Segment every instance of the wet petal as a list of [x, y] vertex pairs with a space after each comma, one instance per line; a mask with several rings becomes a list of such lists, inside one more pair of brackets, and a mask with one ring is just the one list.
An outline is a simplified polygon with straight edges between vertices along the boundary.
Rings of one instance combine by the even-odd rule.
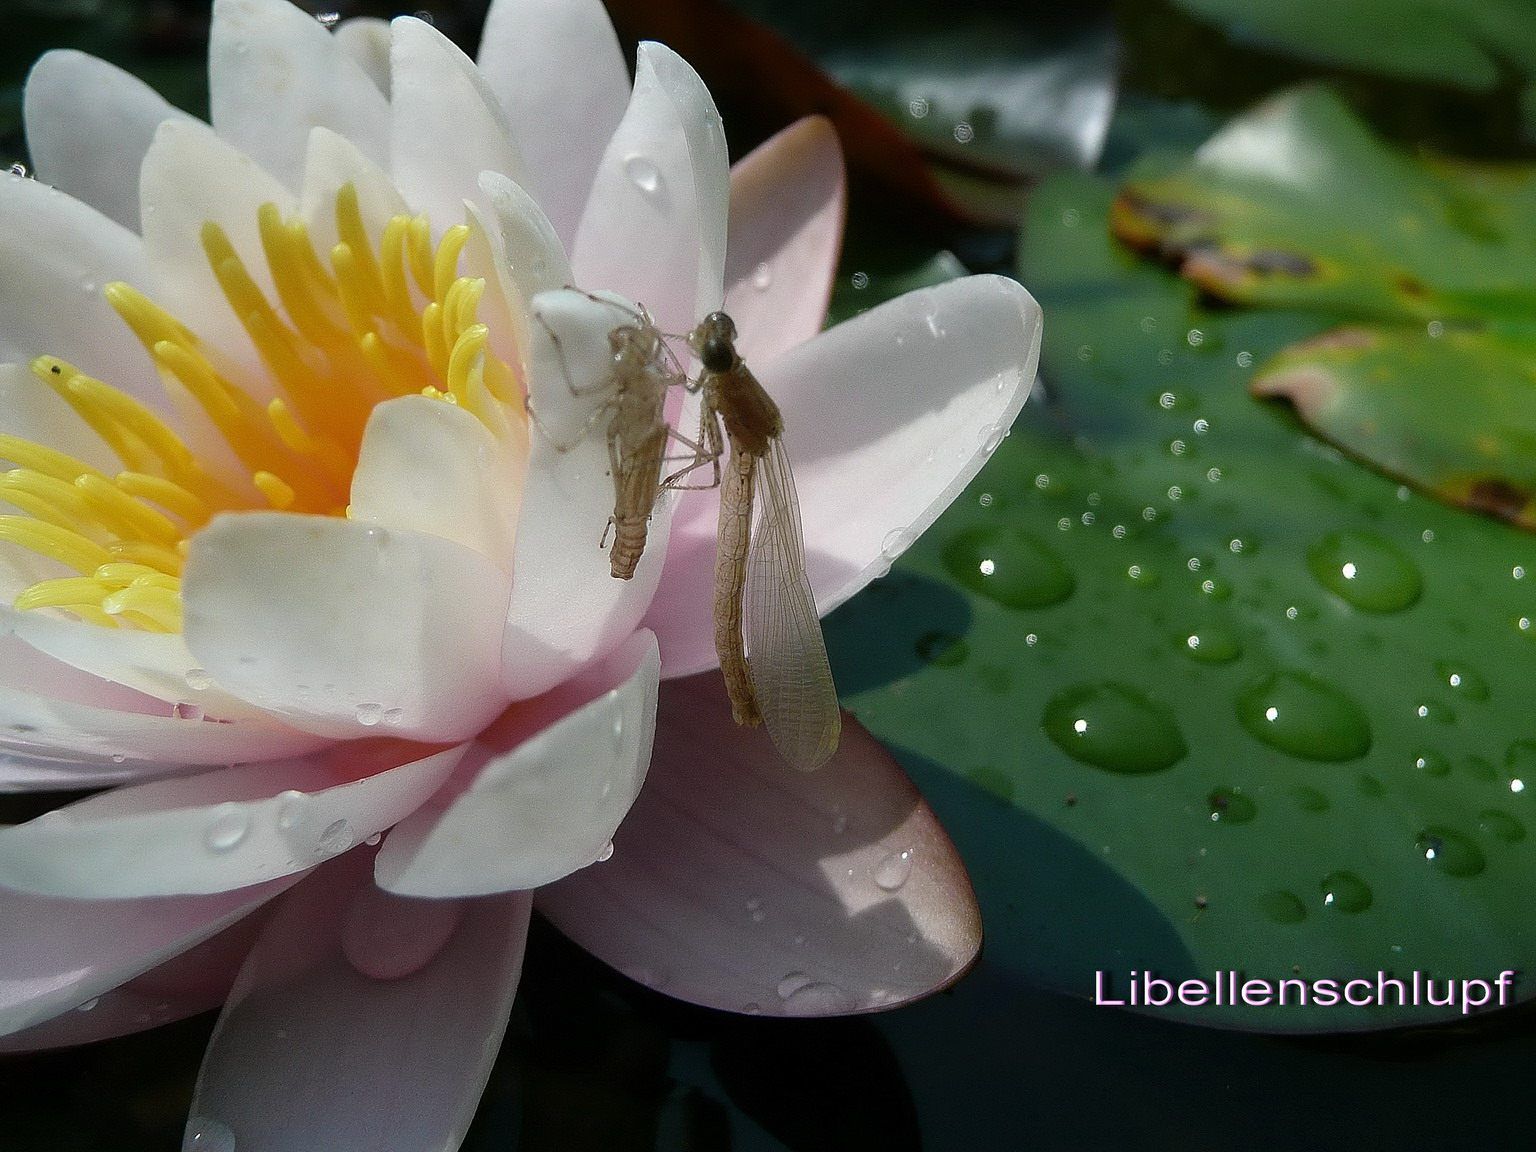
[[513, 536], [521, 494], [520, 479], [527, 465], [494, 437], [477, 418], [463, 409], [421, 396], [407, 396], [379, 404], [369, 417], [352, 483], [350, 519], [439, 536], [475, 550], [505, 570], [511, 569]]
[[369, 76], [312, 15], [285, 0], [215, 0], [209, 41], [210, 120], [219, 134], [249, 155], [290, 188], [298, 189], [309, 131], [320, 125], [349, 138], [363, 153], [381, 164], [388, 159], [389, 103]]
[[589, 202], [577, 232], [571, 259], [577, 284], [616, 291], [645, 305], [664, 331], [684, 332], [723, 299], [723, 275], [729, 191], [729, 173], [723, 133], [714, 104], [693, 69], [663, 45], [644, 43], [639, 50], [635, 85], [627, 112], [603, 155]]
[[932, 992], [955, 980], [972, 962], [982, 941], [979, 913], [961, 860], [931, 811], [886, 751], [848, 716], [836, 757], [815, 774], [787, 770], [762, 730], [737, 728], [719, 677], [703, 676], [662, 686], [655, 753], [645, 789], [615, 836], [613, 858], [541, 890], [538, 906], [566, 935], [633, 978], [681, 999], [717, 1008], [774, 1015], [829, 1015], [886, 1008]]
[[524, 162], [516, 149], [500, 104], [468, 57], [431, 25], [411, 17], [400, 17], [392, 23], [391, 171], [403, 195], [416, 210], [428, 212], [439, 231], [463, 216], [463, 199], [477, 196], [479, 173], [488, 169], [525, 184]]
[[18, 1031], [72, 1009], [202, 942], [257, 908], [293, 883], [287, 879], [217, 895], [125, 900], [59, 900], [0, 889], [0, 1035]]
[[[805, 537], [807, 571], [822, 615], [846, 600], [887, 567], [938, 515], [978, 471], [1018, 413], [1034, 378], [1041, 324], [1039, 307], [1021, 286], [1000, 276], [975, 276], [909, 294], [852, 319], [756, 370], [783, 411], [786, 448], [794, 465]], [[674, 519], [667, 569], [645, 622], [661, 640], [665, 676], [683, 675], [716, 665], [710, 616], [698, 607], [712, 601], [717, 492], [686, 494]]]
[[301, 872], [390, 827], [427, 799], [447, 778], [463, 754], [463, 746], [442, 750], [396, 741], [351, 742], [308, 757], [238, 767], [124, 787], [56, 809], [26, 824], [0, 829], [0, 885], [45, 895], [90, 899], [217, 893]]
[[[421, 961], [421, 934], [429, 947], [443, 936], [442, 902], [415, 902], [378, 893], [371, 884], [368, 854], [357, 853], [322, 870], [292, 893], [276, 910], [253, 950], [212, 1038], [201, 1071], [187, 1131], [188, 1147], [228, 1145], [271, 1152], [309, 1152], [324, 1148], [457, 1149], [475, 1111], [506, 1025], [520, 971], [531, 901], [524, 893], [464, 902], [441, 948]], [[372, 977], [358, 968], [358, 938], [371, 935], [384, 950], [414, 952], [419, 966], [399, 976], [368, 962]]]
[[362, 735], [383, 719], [400, 736], [443, 743], [471, 736], [506, 704], [498, 680], [508, 588], [504, 571], [475, 551], [439, 537], [334, 518], [271, 513], [220, 516], [193, 538], [183, 584], [186, 644], [220, 687], [306, 731], [340, 738]]
[[107, 303], [100, 289], [111, 280], [121, 279], [143, 284], [148, 276], [145, 251], [137, 235], [82, 202], [34, 180], [0, 174], [0, 361], [25, 365], [38, 355], [53, 354], [157, 407], [166, 408], [164, 393], [143, 349]]
[[814, 337], [822, 328], [840, 251], [845, 211], [845, 182], [842, 152], [830, 120], [808, 116], [780, 132], [733, 167], [731, 174], [730, 232], [727, 251], [725, 308], [742, 334], [737, 347], [748, 364], [760, 365]]
[[149, 1029], [218, 1007], [223, 1003], [265, 919], [265, 909], [258, 909], [206, 940], [137, 977], [48, 1020], [0, 1038], [0, 1053], [32, 1051], [83, 1044]]
[[187, 120], [192, 118], [171, 105], [142, 80], [94, 56], [68, 49], [45, 52], [28, 75], [24, 95], [25, 136], [38, 178], [63, 190], [134, 232], [140, 225], [138, 172], [158, 125], [166, 119]]
[[503, 719], [478, 738], [448, 786], [428, 805], [391, 832], [377, 859], [378, 883], [393, 892], [426, 897], [465, 896], [536, 887], [597, 861], [640, 789], [650, 757], [660, 663], [652, 633], [638, 633], [607, 660], [542, 697], [511, 708]]
[[603, 152], [624, 114], [629, 95], [628, 72], [613, 28], [600, 0], [494, 0], [487, 15], [477, 59], [481, 72], [505, 111], [526, 161], [538, 198], [564, 242], [571, 243]]
[[605, 396], [599, 387], [613, 366], [607, 333], [634, 314], [572, 290], [541, 294], [534, 302], [535, 323], [531, 325], [530, 405], [542, 427], [531, 428], [529, 466], [517, 531], [516, 561], [503, 657], [503, 683], [512, 699], [524, 699], [545, 692], [631, 635], [649, 603], [666, 551], [671, 502], [662, 498], [651, 517], [646, 548], [632, 580], [615, 580], [601, 543], [616, 502], [605, 433], [608, 414], [599, 408]]

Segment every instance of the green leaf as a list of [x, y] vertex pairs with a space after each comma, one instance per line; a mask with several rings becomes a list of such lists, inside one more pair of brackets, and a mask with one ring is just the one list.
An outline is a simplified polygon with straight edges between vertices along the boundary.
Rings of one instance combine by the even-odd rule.
[[[829, 618], [828, 640], [848, 706], [904, 758], [955, 837], [979, 890], [993, 966], [1078, 996], [1092, 994], [1095, 970], [1153, 969], [1170, 979], [1232, 968], [1260, 978], [1370, 976], [1382, 970], [1463, 977], [1536, 966], [1536, 749], [1536, 723], [1526, 702], [1536, 639], [1536, 575], [1527, 537], [1429, 501], [1313, 440], [1284, 407], [1257, 403], [1244, 388], [1254, 363], [1320, 333], [1331, 320], [1299, 311], [1208, 311], [1178, 278], [1129, 256], [1106, 236], [1112, 188], [1093, 177], [1060, 176], [1039, 188], [1026, 223], [1022, 276], [1046, 309], [1045, 401], [1032, 401], [976, 482], [880, 583]], [[1459, 1015], [1458, 1007], [1312, 1007], [1157, 1008], [1198, 1022], [1286, 1032], [1378, 1028]]]
[[1536, 74], [1536, 10], [1522, 0], [1299, 0], [1173, 0], [1191, 14], [1223, 26], [1236, 38], [1275, 47], [1307, 58], [1405, 78], [1427, 80], [1474, 91], [1493, 89], [1504, 69]]
[[1308, 309], [1368, 318], [1425, 321], [1498, 317], [1529, 322], [1536, 313], [1536, 166], [1490, 167], [1414, 161], [1380, 142], [1330, 91], [1308, 86], [1281, 94], [1221, 129], [1185, 164], [1151, 161], [1138, 167], [1115, 202], [1110, 224], [1121, 241], [1176, 263], [1185, 277], [1215, 298], [1243, 304]]

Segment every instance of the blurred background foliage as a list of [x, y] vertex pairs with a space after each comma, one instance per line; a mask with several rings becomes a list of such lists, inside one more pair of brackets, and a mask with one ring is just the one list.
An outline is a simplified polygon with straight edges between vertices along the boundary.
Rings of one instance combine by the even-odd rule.
[[[1234, 1028], [1375, 1029], [1350, 1036], [1278, 1039], [1098, 1009], [1083, 1001], [1095, 968], [1203, 972], [1215, 965], [1339, 974], [1399, 965], [1464, 976], [1535, 966], [1536, 812], [1509, 785], [1536, 762], [1523, 701], [1535, 605], [1524, 596], [1529, 539], [1497, 519], [1525, 520], [1525, 499], [1476, 499], [1456, 468], [1489, 429], [1503, 437], [1497, 479], [1521, 494], [1536, 474], [1528, 331], [1516, 306], [1535, 286], [1529, 169], [1499, 167], [1536, 160], [1536, 10], [1518, 0], [1117, 0], [1066, 6], [1037, 0], [611, 0], [622, 38], [665, 40], [697, 66], [721, 104], [734, 157], [811, 111], [832, 116], [848, 153], [853, 201], [834, 319], [968, 271], [1016, 272], [1047, 308], [1042, 389], [970, 491], [882, 580], [827, 621], [843, 702], [894, 749], [946, 822], [972, 869], [989, 932], [986, 956], [960, 987], [923, 1004], [870, 1019], [786, 1023], [698, 1011], [635, 987], [536, 924], [513, 1025], [466, 1149], [747, 1150], [1207, 1148], [1419, 1149], [1524, 1147], [1531, 1141], [1516, 1101], [1536, 1045], [1532, 1007], [1427, 1028], [1412, 1014], [1199, 1017]], [[175, 1149], [210, 1017], [83, 1049], [1, 1061], [0, 1150]], [[205, 0], [0, 0], [0, 161], [26, 163], [20, 99], [26, 68], [45, 49], [73, 46], [127, 67], [191, 112], [206, 113]], [[1297, 670], [1339, 686], [1356, 712], [1278, 744], [1257, 739], [1230, 702]], [[1343, 149], [1330, 183], [1213, 159], [1208, 137], [1277, 129], [1254, 104], [1288, 91], [1309, 159]], [[1170, 725], [1179, 738], [1073, 755], [1054, 721], [1082, 703], [1085, 684], [1138, 731]], [[1418, 577], [1375, 584], [1375, 603], [1353, 602], [1328, 567], [1367, 536], [1360, 559], [1404, 558]], [[472, 53], [486, 0], [433, 0], [424, 10]], [[316, 14], [396, 16], [399, 3], [305, 3]], [[1325, 336], [1366, 313], [1372, 344], [1354, 347]], [[1354, 408], [1304, 403], [1318, 371]], [[1302, 410], [1258, 402], [1246, 391], [1256, 374]], [[1388, 227], [1418, 212], [1429, 224], [1406, 249]], [[1002, 561], [1002, 580], [977, 580], [973, 560], [984, 551]], [[1405, 463], [1378, 434], [1383, 423], [1417, 448]], [[1490, 381], [1470, 408], [1441, 390]], [[1356, 277], [1330, 292], [1318, 268]], [[1351, 438], [1365, 410], [1377, 438]], [[1346, 731], [1358, 715], [1370, 753]]]

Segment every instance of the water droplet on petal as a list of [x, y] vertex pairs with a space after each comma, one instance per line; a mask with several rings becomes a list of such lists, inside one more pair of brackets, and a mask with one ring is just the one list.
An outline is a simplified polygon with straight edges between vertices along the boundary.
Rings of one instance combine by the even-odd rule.
[[88, 1012], [94, 1009], [99, 1003], [99, 997], [94, 997], [83, 1002], [77, 1006], [76, 1010], [80, 1012]]
[[214, 812], [204, 837], [205, 843], [210, 851], [221, 854], [233, 850], [243, 841], [250, 828], [250, 816], [244, 808], [236, 804], [228, 803], [219, 806]]
[[355, 833], [346, 819], [337, 819], [326, 826], [318, 838], [317, 850], [322, 854], [336, 855], [352, 847], [355, 842]]
[[610, 840], [603, 847], [596, 858], [596, 862], [605, 862], [613, 857], [615, 851], [613, 842]]
[[910, 847], [887, 855], [874, 867], [873, 878], [877, 886], [886, 891], [897, 891], [906, 883], [912, 873], [914, 852]]
[[757, 265], [751, 276], [752, 287], [760, 291], [766, 291], [773, 283], [773, 269], [769, 263], [765, 262]]
[[905, 552], [915, 539], [912, 533], [908, 528], [897, 528], [889, 532], [882, 542], [881, 555], [886, 561], [893, 561]]
[[841, 988], [828, 982], [810, 981], [783, 998], [783, 1006], [786, 1014], [793, 1016], [825, 1016], [846, 1014], [855, 1006], [852, 997]]
[[188, 687], [195, 691], [203, 691], [211, 687], [213, 683], [211, 676], [201, 668], [194, 668], [187, 671], [184, 678]]
[[214, 1119], [195, 1117], [189, 1120], [183, 1144], [183, 1152], [236, 1152], [237, 1145], [233, 1132], [224, 1124]]
[[643, 192], [654, 195], [661, 187], [662, 179], [660, 171], [654, 162], [639, 154], [628, 156], [624, 162], [624, 170], [626, 175], [633, 184]]
[[377, 703], [360, 703], [355, 710], [355, 719], [360, 725], [372, 727], [379, 724], [383, 718], [384, 710], [383, 706]]

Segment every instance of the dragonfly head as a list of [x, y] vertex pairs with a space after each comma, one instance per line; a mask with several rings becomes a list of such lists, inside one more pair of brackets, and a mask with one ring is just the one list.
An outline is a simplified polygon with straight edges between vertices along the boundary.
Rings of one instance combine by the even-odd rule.
[[718, 373], [730, 371], [738, 363], [738, 356], [734, 344], [736, 329], [732, 318], [723, 311], [715, 311], [706, 316], [688, 336], [688, 343], [707, 371]]

